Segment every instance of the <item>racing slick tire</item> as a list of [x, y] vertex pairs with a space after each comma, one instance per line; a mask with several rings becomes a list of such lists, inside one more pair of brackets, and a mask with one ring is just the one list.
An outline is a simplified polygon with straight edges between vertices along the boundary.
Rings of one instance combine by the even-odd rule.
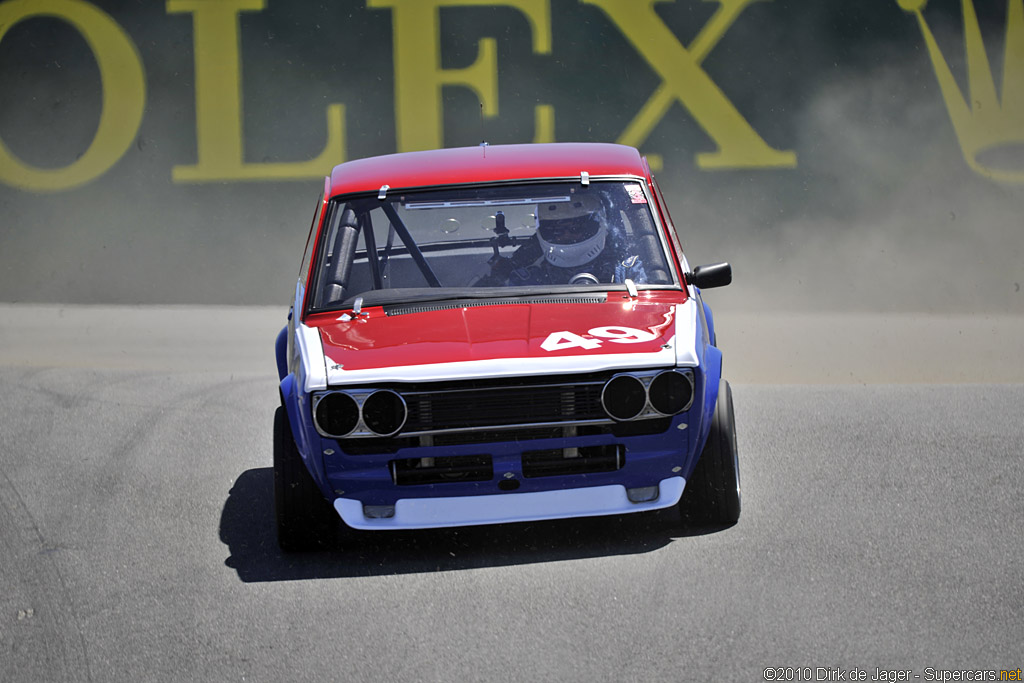
[[727, 525], [736, 523], [740, 517], [741, 505], [741, 494], [737, 444], [731, 388], [727, 381], [722, 379], [707, 441], [695, 468], [685, 488], [680, 504], [680, 509], [684, 517], [691, 520]]
[[302, 460], [294, 441], [285, 407], [278, 407], [274, 419], [274, 466], [275, 504], [278, 544], [281, 549], [288, 552], [296, 552], [330, 548], [336, 539], [339, 520], [334, 508], [326, 501]]

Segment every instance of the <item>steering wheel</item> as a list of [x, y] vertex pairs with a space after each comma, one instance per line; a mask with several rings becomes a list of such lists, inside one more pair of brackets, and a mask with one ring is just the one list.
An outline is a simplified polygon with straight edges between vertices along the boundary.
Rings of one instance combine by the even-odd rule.
[[568, 284], [573, 285], [594, 285], [599, 284], [598, 278], [594, 275], [588, 272], [582, 272], [575, 275], [570, 279]]

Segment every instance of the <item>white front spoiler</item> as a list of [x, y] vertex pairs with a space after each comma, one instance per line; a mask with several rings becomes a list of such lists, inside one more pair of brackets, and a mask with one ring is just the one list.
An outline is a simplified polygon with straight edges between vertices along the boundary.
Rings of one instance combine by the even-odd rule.
[[453, 497], [400, 499], [395, 504], [393, 517], [366, 517], [361, 501], [345, 498], [337, 498], [333, 505], [345, 523], [351, 528], [366, 530], [435, 528], [493, 524], [621, 514], [666, 508], [676, 504], [680, 499], [686, 483], [680, 476], [663, 479], [659, 485], [659, 495], [654, 500], [636, 503], [629, 500], [624, 485], [614, 485], [549, 491]]

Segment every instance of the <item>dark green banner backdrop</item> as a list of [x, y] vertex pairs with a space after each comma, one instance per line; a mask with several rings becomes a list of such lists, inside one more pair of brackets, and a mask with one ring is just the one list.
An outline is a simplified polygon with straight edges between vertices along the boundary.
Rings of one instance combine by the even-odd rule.
[[1024, 0], [873, 0], [866, 2], [759, 0], [336, 0], [186, 0], [105, 2], [78, 0], [5, 0], [0, 12], [0, 301], [83, 303], [284, 303], [324, 174], [342, 160], [401, 151], [487, 142], [610, 141], [634, 145], [647, 154], [669, 198], [691, 261], [732, 260], [737, 284], [717, 297], [732, 305], [788, 308], [1024, 311]]

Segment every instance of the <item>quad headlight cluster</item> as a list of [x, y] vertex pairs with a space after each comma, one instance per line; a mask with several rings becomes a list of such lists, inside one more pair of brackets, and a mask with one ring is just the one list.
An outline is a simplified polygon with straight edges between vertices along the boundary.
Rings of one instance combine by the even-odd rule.
[[398, 392], [387, 389], [361, 392], [346, 392], [336, 391], [313, 395], [312, 405], [314, 422], [319, 433], [323, 436], [331, 438], [343, 438], [356, 433], [368, 436], [388, 437], [397, 434], [405, 424], [408, 414], [406, 402]]
[[631, 374], [620, 374], [613, 377], [606, 383], [602, 391], [601, 402], [607, 415], [617, 421], [627, 421], [644, 417], [667, 416], [675, 415], [689, 408], [692, 404], [694, 392], [694, 383], [692, 371], [687, 369], [673, 369], [657, 373]]

